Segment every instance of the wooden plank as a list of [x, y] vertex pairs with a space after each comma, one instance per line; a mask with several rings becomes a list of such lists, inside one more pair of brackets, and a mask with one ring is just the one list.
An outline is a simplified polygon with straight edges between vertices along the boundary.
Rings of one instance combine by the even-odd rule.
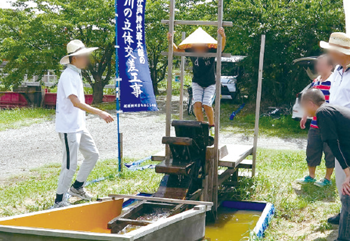
[[[221, 93], [221, 60], [223, 47], [222, 44], [222, 37], [218, 32], [217, 37], [217, 55], [216, 78], [216, 88], [215, 111], [215, 132], [214, 151], [215, 155], [214, 156], [213, 181], [213, 201], [214, 205], [212, 210], [215, 218], [216, 218], [217, 210], [219, 204], [218, 199], [218, 174], [219, 152], [219, 141], [220, 119]], [[223, 0], [218, 0], [218, 22], [217, 27], [218, 29], [222, 27], [223, 19]]]
[[152, 223], [151, 221], [137, 220], [128, 219], [122, 218], [120, 218], [116, 220], [117, 225], [119, 223], [124, 223], [128, 225], [128, 224], [133, 225], [140, 226], [144, 226], [148, 225]]
[[[176, 25], [194, 25], [211, 26], [217, 26], [218, 24], [218, 22], [216, 21], [205, 21], [187, 20], [175, 20], [174, 23]], [[222, 26], [227, 27], [233, 27], [233, 22], [229, 21], [223, 21]], [[169, 24], [169, 20], [161, 20], [161, 23], [164, 24]]]
[[171, 203], [183, 204], [198, 205], [213, 206], [213, 203], [211, 202], [199, 201], [188, 200], [184, 200], [165, 198], [150, 197], [142, 196], [129, 195], [119, 194], [110, 194], [107, 196], [117, 198], [127, 198], [139, 200], [143, 200], [160, 202]]
[[[187, 52], [175, 52], [174, 51], [173, 56], [178, 56], [195, 57], [217, 57], [217, 53], [203, 53]], [[231, 57], [233, 56], [229, 53], [221, 53], [221, 56], [224, 57]], [[162, 55], [167, 55], [170, 53], [166, 52], [161, 52]]]
[[165, 149], [161, 150], [163, 151], [158, 152], [155, 154], [151, 156], [151, 160], [154, 161], [161, 161], [165, 160]]
[[[171, 129], [171, 118], [172, 110], [171, 106], [172, 98], [172, 78], [173, 62], [174, 50], [173, 52], [174, 36], [174, 31], [175, 9], [175, 0], [170, 0], [169, 7], [169, 33], [171, 33], [172, 37], [169, 41], [168, 56], [168, 71], [167, 88], [166, 109], [166, 136], [169, 137], [171, 132], [170, 127]], [[170, 151], [169, 146], [166, 146], [166, 159], [170, 160]]]
[[251, 169], [253, 166], [253, 162], [252, 160], [248, 160], [246, 159], [242, 161], [242, 162], [238, 164], [237, 168], [247, 169]]
[[264, 57], [265, 47], [265, 35], [261, 35], [261, 48], [260, 53], [259, 68], [258, 83], [257, 94], [256, 105], [256, 109], [255, 114], [256, 112], [255, 121], [255, 125], [253, 151], [252, 177], [254, 177], [255, 173], [256, 165], [257, 142], [258, 142], [259, 126], [260, 111], [261, 97], [262, 87], [263, 69]]
[[253, 146], [249, 145], [227, 145], [228, 151], [228, 155], [227, 155], [219, 160], [219, 166], [234, 168], [238, 166], [238, 164], [244, 160], [245, 158], [253, 153]]
[[162, 143], [165, 144], [173, 145], [190, 146], [193, 144], [193, 139], [188, 137], [163, 137], [162, 139]]
[[225, 181], [234, 173], [235, 169], [231, 168], [228, 169], [221, 173], [219, 173], [218, 181], [218, 185], [220, 185]]
[[194, 164], [194, 162], [188, 163], [174, 163], [174, 162], [170, 160], [171, 161], [164, 160], [163, 162], [157, 165], [156, 164], [155, 171], [156, 173], [171, 174], [185, 175], [189, 175], [191, 170], [191, 168]]
[[[183, 104], [184, 86], [185, 66], [186, 60], [185, 56], [183, 56], [181, 57], [180, 74], [180, 96], [179, 105], [180, 103], [179, 112], [179, 119], [182, 120], [183, 120], [183, 108], [184, 102]], [[183, 41], [186, 37], [186, 33], [184, 31], [182, 34], [182, 39]]]

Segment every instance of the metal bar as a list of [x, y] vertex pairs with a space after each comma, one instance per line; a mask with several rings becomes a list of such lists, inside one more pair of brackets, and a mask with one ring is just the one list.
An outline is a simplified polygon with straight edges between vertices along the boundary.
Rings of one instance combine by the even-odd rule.
[[[184, 80], [185, 64], [186, 60], [185, 56], [182, 56], [181, 58], [180, 75], [180, 98], [179, 105], [180, 103], [179, 112], [179, 119], [182, 120], [183, 120], [183, 102]], [[186, 33], [184, 31], [182, 34], [182, 39], [183, 41], [186, 37]]]
[[211, 202], [198, 201], [188, 200], [173, 199], [167, 198], [150, 197], [142, 196], [129, 195], [115, 194], [110, 194], [107, 196], [117, 198], [124, 198], [140, 200], [152, 201], [169, 203], [184, 204], [194, 205], [198, 205], [213, 206], [213, 203]]
[[[212, 26], [217, 26], [218, 24], [218, 22], [216, 21], [205, 21], [187, 20], [175, 20], [174, 23], [174, 25], [195, 25]], [[233, 27], [233, 22], [229, 21], [223, 21], [222, 26], [227, 27]], [[161, 20], [161, 23], [164, 24], [169, 24], [169, 20]]]
[[118, 43], [118, 24], [117, 8], [118, 4], [117, 1], [119, 0], [115, 0], [115, 43], [116, 49], [115, 47], [116, 61], [115, 63], [116, 67], [116, 108], [117, 122], [118, 142], [118, 171], [121, 172], [122, 170], [122, 164], [120, 135], [120, 87], [120, 81], [118, 81], [119, 77], [119, 68], [118, 47], [117, 49]]
[[[178, 56], [195, 57], [217, 57], [217, 53], [204, 53], [188, 52], [173, 52], [173, 56]], [[229, 53], [222, 53], [221, 56], [224, 57], [231, 57], [233, 56]], [[168, 55], [168, 52], [161, 52], [162, 55]]]
[[117, 156], [120, 156], [120, 160], [119, 161], [120, 165], [119, 169], [120, 167], [119, 171], [122, 172], [123, 170], [123, 133], [119, 133], [119, 138], [118, 136], [119, 140], [118, 142], [119, 144], [119, 155]]
[[[172, 96], [172, 78], [173, 60], [173, 56], [174, 50], [173, 52], [174, 36], [174, 30], [175, 8], [175, 0], [170, 0], [169, 9], [169, 33], [171, 33], [172, 37], [169, 41], [168, 60], [168, 72], [167, 89], [166, 110], [166, 136], [168, 137], [170, 136], [171, 120], [171, 116], [172, 112], [171, 108]], [[169, 160], [170, 158], [170, 150], [168, 145], [166, 145], [166, 159]]]
[[[216, 89], [215, 112], [215, 130], [214, 153], [214, 167], [213, 172], [214, 170], [213, 177], [213, 199], [214, 205], [213, 210], [216, 217], [218, 205], [218, 173], [219, 151], [219, 140], [220, 120], [220, 116], [221, 94], [221, 66], [222, 44], [222, 37], [218, 32], [218, 36], [217, 41], [218, 41], [217, 50], [217, 58]], [[219, 0], [218, 3], [218, 26], [217, 24], [218, 29], [222, 27], [223, 15], [223, 0]]]
[[258, 83], [257, 94], [256, 105], [255, 128], [254, 135], [253, 154], [252, 174], [253, 178], [255, 176], [256, 168], [256, 160], [257, 146], [259, 130], [259, 122], [260, 112], [261, 96], [262, 88], [263, 68], [264, 57], [265, 47], [265, 35], [261, 35], [261, 48], [260, 53], [259, 68]]

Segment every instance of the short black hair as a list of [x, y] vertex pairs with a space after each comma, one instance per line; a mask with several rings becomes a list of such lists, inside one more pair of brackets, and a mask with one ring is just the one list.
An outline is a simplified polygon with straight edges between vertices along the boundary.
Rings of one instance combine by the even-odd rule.
[[326, 102], [325, 97], [322, 91], [318, 89], [310, 89], [308, 90], [302, 94], [302, 101], [303, 101], [307, 100], [312, 102], [317, 105], [320, 106], [324, 103]]
[[69, 56], [69, 63], [72, 64], [73, 56]]

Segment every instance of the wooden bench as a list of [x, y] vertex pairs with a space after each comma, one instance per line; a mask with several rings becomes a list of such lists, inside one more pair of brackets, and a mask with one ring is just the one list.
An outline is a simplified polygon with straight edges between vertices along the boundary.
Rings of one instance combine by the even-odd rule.
[[251, 145], [226, 145], [228, 153], [220, 158], [219, 161], [219, 166], [231, 168], [235, 168], [248, 156], [253, 154], [253, 146]]

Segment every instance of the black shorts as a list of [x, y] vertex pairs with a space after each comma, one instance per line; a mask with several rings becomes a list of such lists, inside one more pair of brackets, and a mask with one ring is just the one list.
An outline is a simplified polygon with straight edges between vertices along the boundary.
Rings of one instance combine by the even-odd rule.
[[325, 153], [325, 157], [326, 165], [327, 168], [334, 168], [335, 166], [335, 158], [332, 153], [332, 152], [327, 144], [328, 143], [323, 142], [321, 138], [320, 132], [318, 128], [310, 128], [309, 132], [308, 133], [308, 139], [306, 153], [308, 166], [313, 167], [319, 166], [320, 165], [323, 153]]

